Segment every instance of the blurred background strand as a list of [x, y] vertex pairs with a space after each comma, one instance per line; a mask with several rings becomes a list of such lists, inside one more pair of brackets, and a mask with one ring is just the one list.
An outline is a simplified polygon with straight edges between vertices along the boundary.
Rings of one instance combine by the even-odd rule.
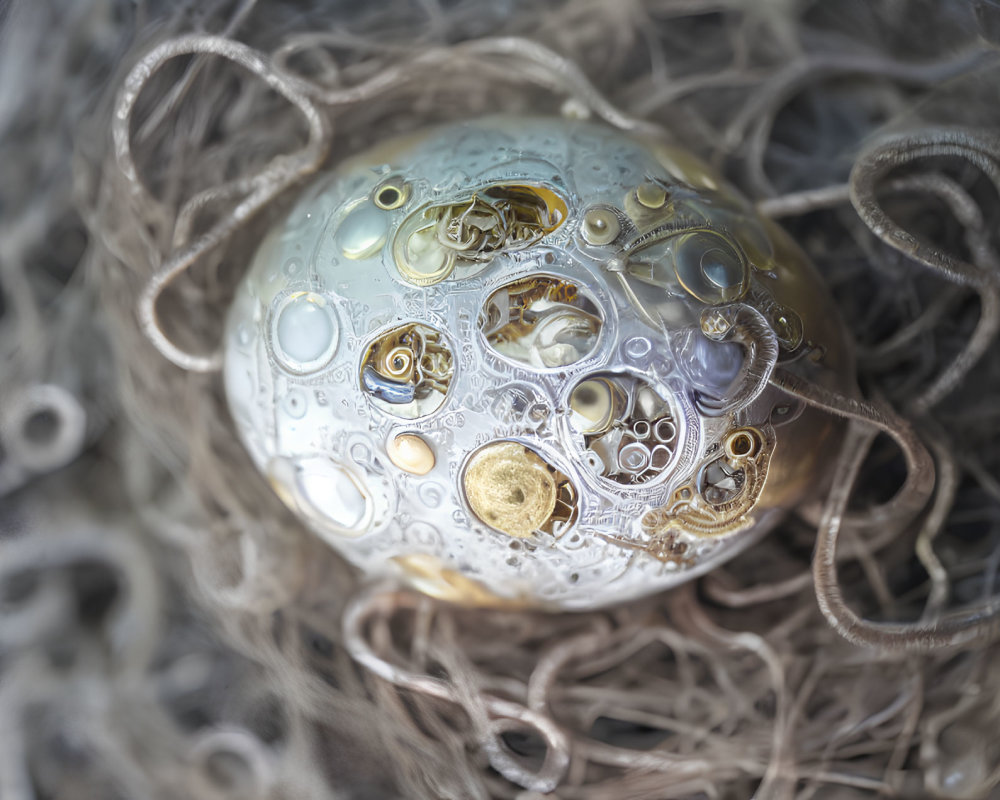
[[[0, 800], [485, 798], [586, 800], [696, 798], [1000, 797], [1000, 650], [1000, 346], [1000, 3], [991, 0], [420, 0], [12, 0], [0, 9]], [[385, 585], [369, 586], [281, 505], [239, 444], [214, 369], [225, 310], [257, 244], [315, 173], [378, 140], [425, 125], [498, 111], [563, 113], [674, 141], [704, 157], [790, 232], [819, 268], [855, 338], [864, 403], [845, 405], [776, 371], [771, 380], [801, 399], [855, 419], [842, 451], [819, 454], [840, 468], [828, 501], [797, 509], [770, 536], [724, 567], [669, 593], [600, 612], [564, 614], [462, 610]]]

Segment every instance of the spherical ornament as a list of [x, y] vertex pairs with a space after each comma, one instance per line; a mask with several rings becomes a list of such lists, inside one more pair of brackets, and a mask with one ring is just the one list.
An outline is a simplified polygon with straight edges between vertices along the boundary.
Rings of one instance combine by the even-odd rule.
[[788, 509], [822, 488], [839, 424], [782, 392], [768, 381], [776, 367], [845, 393], [853, 391], [853, 368], [844, 331], [817, 275], [787, 237], [688, 153], [587, 122], [540, 118], [489, 117], [386, 142], [351, 159], [313, 185], [283, 224], [269, 232], [235, 298], [226, 333], [225, 385], [234, 421], [253, 459], [285, 502], [319, 535], [367, 572], [395, 571], [421, 590], [467, 604], [519, 604], [568, 609], [593, 608], [660, 590], [701, 574], [755, 541]]

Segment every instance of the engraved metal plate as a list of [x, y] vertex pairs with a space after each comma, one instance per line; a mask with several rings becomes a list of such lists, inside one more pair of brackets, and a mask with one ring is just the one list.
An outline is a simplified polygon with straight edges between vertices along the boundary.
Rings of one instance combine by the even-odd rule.
[[817, 276], [788, 239], [688, 153], [589, 123], [541, 118], [491, 117], [390, 141], [351, 159], [317, 182], [262, 244], [231, 308], [226, 335], [225, 385], [233, 417], [250, 454], [284, 501], [319, 535], [365, 571], [397, 570], [422, 590], [459, 602], [524, 604], [576, 609], [595, 607], [657, 591], [702, 573], [751, 543], [788, 508], [820, 485], [837, 424], [783, 396], [766, 381], [775, 364], [849, 393], [853, 371], [841, 326]]

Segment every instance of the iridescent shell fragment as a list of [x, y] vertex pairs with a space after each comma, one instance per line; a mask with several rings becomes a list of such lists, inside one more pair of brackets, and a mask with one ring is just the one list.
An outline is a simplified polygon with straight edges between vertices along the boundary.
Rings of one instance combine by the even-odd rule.
[[822, 283], [792, 243], [715, 175], [684, 151], [589, 123], [546, 118], [490, 117], [431, 129], [366, 150], [316, 182], [262, 244], [234, 300], [227, 324], [225, 383], [233, 419], [249, 453], [284, 502], [315, 532], [368, 573], [396, 572], [422, 591], [456, 602], [586, 609], [638, 597], [699, 575], [755, 541], [788, 508], [821, 489], [837, 423], [786, 395], [768, 381], [778, 367], [849, 395], [854, 374], [846, 337]]

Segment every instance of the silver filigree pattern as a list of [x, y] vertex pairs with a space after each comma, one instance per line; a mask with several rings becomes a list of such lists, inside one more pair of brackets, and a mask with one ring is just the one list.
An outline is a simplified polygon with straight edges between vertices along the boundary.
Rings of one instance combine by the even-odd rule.
[[842, 330], [818, 278], [787, 238], [688, 153], [586, 122], [539, 118], [496, 117], [443, 127], [374, 148], [346, 162], [315, 185], [261, 246], [229, 312], [224, 378], [234, 419], [248, 450], [277, 492], [313, 530], [366, 571], [400, 570], [418, 588], [461, 603], [538, 604], [573, 609], [599, 606], [656, 591], [700, 574], [754, 541], [790, 506], [823, 484], [823, 462], [815, 452], [837, 430], [834, 422], [801, 408], [768, 381], [776, 364], [849, 394], [853, 370]]

